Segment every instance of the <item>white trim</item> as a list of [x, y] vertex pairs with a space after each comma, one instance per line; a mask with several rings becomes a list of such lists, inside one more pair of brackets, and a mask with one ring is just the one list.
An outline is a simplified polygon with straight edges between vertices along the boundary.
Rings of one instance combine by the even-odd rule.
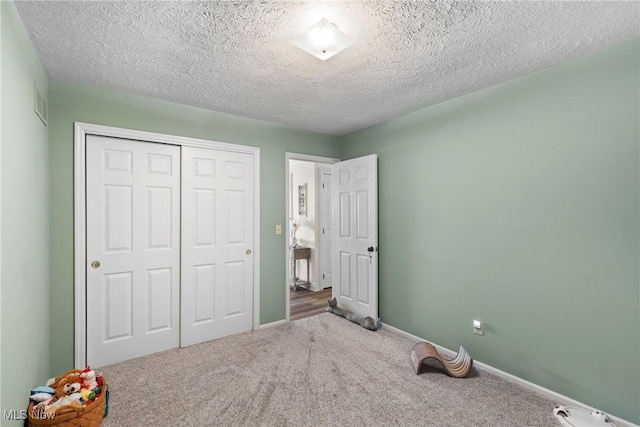
[[323, 289], [320, 284], [321, 283], [310, 283], [308, 287], [308, 289], [314, 292], [320, 291], [323, 290]]
[[85, 141], [88, 131], [79, 123], [74, 123], [74, 130], [74, 256], [74, 289], [75, 293], [74, 304], [74, 328], [75, 332], [74, 349], [74, 366], [86, 367], [86, 190], [86, 158]]
[[283, 325], [289, 322], [288, 320], [284, 319], [281, 320], [262, 325], [259, 326], [259, 330], [263, 330], [268, 329], [279, 326]]
[[74, 305], [74, 366], [79, 367], [86, 366], [86, 227], [86, 186], [85, 143], [87, 134], [94, 135], [194, 147], [252, 154], [254, 161], [254, 243], [253, 250], [254, 258], [253, 281], [254, 285], [253, 294], [253, 317], [252, 328], [257, 331], [260, 327], [260, 148], [178, 136], [85, 123], [75, 121], [74, 126]]
[[236, 152], [254, 154], [260, 151], [259, 147], [239, 145], [201, 139], [143, 131], [84, 123], [80, 122], [75, 122], [75, 129], [80, 129], [86, 134], [137, 140], [149, 142], [164, 143], [175, 145], [185, 145], [194, 147]]
[[[558, 404], [581, 407], [592, 411], [597, 409], [571, 398], [501, 370], [494, 367], [478, 361], [474, 359], [474, 366], [479, 369], [491, 373], [508, 381], [519, 385], [526, 389], [544, 396], [550, 399], [558, 401]], [[448, 356], [454, 356], [456, 353], [452, 350], [409, 333], [382, 322], [383, 328], [416, 342], [421, 341], [425, 341], [430, 343], [436, 347], [438, 351]], [[610, 414], [608, 414], [617, 427], [640, 427], [632, 422], [623, 419]]]
[[289, 277], [290, 266], [289, 255], [289, 247], [290, 225], [289, 219], [291, 198], [290, 190], [291, 186], [290, 177], [290, 160], [300, 160], [314, 162], [318, 163], [333, 164], [340, 161], [341, 159], [304, 154], [285, 152], [285, 211], [287, 216], [285, 230], [285, 278], [285, 317], [284, 321], [289, 322], [290, 320], [290, 283], [291, 281]]
[[337, 158], [326, 157], [314, 155], [303, 154], [287, 152], [285, 154], [285, 158], [287, 162], [290, 160], [296, 160], [307, 161], [317, 163], [321, 163], [332, 164], [336, 163], [341, 160]]
[[[315, 234], [317, 261], [318, 280], [317, 287], [313, 290], [320, 290], [324, 289], [322, 263], [323, 265], [322, 257], [323, 245], [321, 229], [322, 203], [322, 186], [321, 188], [322, 180], [322, 176], [323, 172], [332, 175], [332, 167], [330, 166], [323, 165], [316, 168], [316, 199], [315, 203], [316, 209], [316, 225]], [[329, 257], [333, 257], [333, 255], [329, 253]], [[332, 215], [331, 211], [328, 215]], [[332, 282], [330, 286], [334, 286]]]
[[261, 238], [260, 215], [261, 217], [260, 204], [260, 149], [255, 146], [254, 157], [254, 214], [254, 266], [253, 271], [254, 275], [253, 306], [253, 330], [258, 330], [260, 327], [260, 267], [260, 247]]

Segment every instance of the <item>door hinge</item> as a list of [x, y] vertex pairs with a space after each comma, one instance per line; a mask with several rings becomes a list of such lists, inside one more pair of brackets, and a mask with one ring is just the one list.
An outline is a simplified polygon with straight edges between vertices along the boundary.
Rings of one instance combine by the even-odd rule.
[[322, 276], [323, 278], [324, 279], [325, 279], [325, 275], [324, 272]]
[[323, 182], [322, 186], [323, 190], [325, 188], [325, 184]]
[[325, 230], [324, 227], [322, 230], [322, 234], [325, 234]]

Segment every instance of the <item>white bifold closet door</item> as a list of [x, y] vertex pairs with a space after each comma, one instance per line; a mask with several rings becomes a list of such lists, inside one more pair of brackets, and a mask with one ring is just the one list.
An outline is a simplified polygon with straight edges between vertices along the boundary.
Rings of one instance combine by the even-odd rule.
[[254, 187], [253, 154], [138, 141], [89, 135], [86, 140], [87, 260], [87, 363], [102, 366], [180, 346], [186, 346], [253, 329], [253, 207]]
[[183, 179], [182, 184], [182, 237], [182, 324], [181, 345], [186, 346], [232, 334], [252, 330], [253, 288], [253, 155], [189, 147], [183, 147], [182, 158]]
[[102, 366], [179, 346], [180, 295], [180, 147], [176, 146], [94, 136], [88, 136], [86, 144], [87, 252], [87, 359], [91, 365]]

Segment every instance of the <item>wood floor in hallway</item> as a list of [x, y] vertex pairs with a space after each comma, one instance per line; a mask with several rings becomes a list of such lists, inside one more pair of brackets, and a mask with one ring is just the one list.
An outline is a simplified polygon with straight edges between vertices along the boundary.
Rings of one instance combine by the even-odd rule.
[[291, 290], [290, 295], [290, 320], [292, 321], [320, 314], [326, 311], [328, 300], [331, 299], [332, 289], [329, 288], [314, 292], [303, 288], [298, 287], [297, 293]]

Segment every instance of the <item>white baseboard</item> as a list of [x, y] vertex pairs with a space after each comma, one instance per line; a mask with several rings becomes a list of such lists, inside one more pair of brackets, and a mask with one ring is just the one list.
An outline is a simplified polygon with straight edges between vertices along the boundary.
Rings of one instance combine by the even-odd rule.
[[[559, 404], [581, 407], [590, 410], [595, 410], [595, 408], [556, 392], [491, 366], [478, 361], [474, 359], [474, 366], [479, 369], [489, 372], [510, 382], [515, 383], [527, 389], [553, 400], [559, 401]], [[450, 349], [446, 348], [422, 338], [382, 322], [383, 328], [416, 342], [421, 341], [425, 341], [430, 343], [436, 347], [438, 351], [448, 356], [453, 356], [457, 353]], [[631, 422], [615, 416], [611, 414], [608, 414], [617, 427], [640, 427]]]
[[286, 319], [282, 319], [282, 320], [277, 321], [266, 324], [263, 324], [259, 326], [259, 330], [269, 329], [270, 328], [282, 325], [287, 323], [287, 321]]
[[301, 288], [309, 290], [315, 292], [319, 291], [323, 289], [320, 284], [321, 283], [311, 283], [307, 285], [298, 285], [299, 288]]
[[311, 283], [309, 287], [310, 290], [316, 292], [314, 291], [319, 291], [323, 289], [320, 285], [320, 283]]

